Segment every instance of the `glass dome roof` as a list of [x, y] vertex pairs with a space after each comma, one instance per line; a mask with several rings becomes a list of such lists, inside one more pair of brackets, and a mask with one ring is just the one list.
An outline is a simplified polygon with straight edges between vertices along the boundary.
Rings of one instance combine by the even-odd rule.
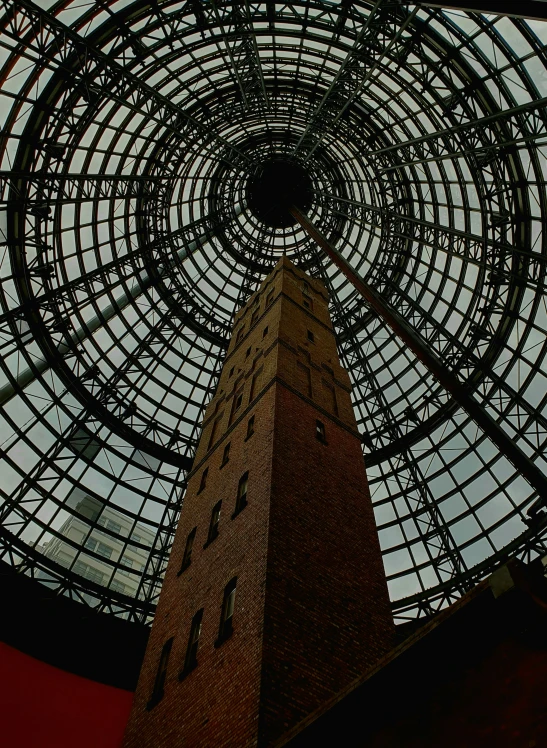
[[310, 0], [288, 3], [206, 0], [96, 0], [92, 2], [7, 0], [0, 22], [0, 65], [2, 104], [0, 237], [2, 370], [1, 375], [0, 558], [49, 585], [99, 609], [145, 621], [152, 617], [205, 407], [214, 391], [235, 313], [283, 254], [327, 284], [342, 363], [349, 372], [394, 611], [398, 620], [424, 615], [449, 603], [509, 555], [529, 557], [545, 552], [544, 510], [527, 513], [542, 497], [371, 308], [300, 226], [275, 214], [279, 207], [261, 181], [266, 172], [303, 174], [306, 214], [360, 275], [396, 310], [542, 474], [547, 472], [546, 296], [545, 288], [547, 185], [547, 24], [386, 0], [359, 2]]

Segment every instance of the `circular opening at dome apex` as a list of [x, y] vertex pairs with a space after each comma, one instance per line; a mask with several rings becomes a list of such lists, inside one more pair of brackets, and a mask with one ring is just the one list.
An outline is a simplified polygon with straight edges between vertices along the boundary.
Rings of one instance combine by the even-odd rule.
[[253, 215], [268, 226], [276, 228], [288, 228], [297, 222], [288, 210], [294, 204], [303, 212], [307, 212], [312, 205], [312, 182], [307, 172], [300, 164], [284, 159], [274, 159], [263, 163], [259, 172], [248, 180], [246, 192], [247, 204]]

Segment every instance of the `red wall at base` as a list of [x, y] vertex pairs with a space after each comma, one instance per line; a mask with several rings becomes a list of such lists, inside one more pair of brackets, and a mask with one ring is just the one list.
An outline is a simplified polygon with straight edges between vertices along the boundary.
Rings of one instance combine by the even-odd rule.
[[5, 748], [116, 748], [120, 746], [133, 699], [133, 693], [84, 678], [67, 672], [40, 661], [0, 642], [0, 745]]

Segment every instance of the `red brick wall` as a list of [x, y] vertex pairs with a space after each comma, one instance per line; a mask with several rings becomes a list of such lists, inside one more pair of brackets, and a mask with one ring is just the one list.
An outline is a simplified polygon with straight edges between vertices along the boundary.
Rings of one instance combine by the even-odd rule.
[[[152, 632], [126, 737], [126, 748], [166, 748], [183, 743], [193, 748], [256, 745], [261, 722], [261, 745], [269, 742], [355, 676], [389, 646], [392, 628], [385, 582], [351, 403], [348, 375], [339, 365], [324, 287], [283, 260], [236, 317], [233, 336], [216, 393], [209, 406]], [[236, 575], [238, 579], [232, 637], [215, 648], [224, 587]], [[192, 618], [201, 607], [204, 611], [196, 668], [179, 682]], [[172, 636], [173, 641], [163, 698], [151, 710], [147, 709], [163, 645]], [[205, 548], [212, 507], [223, 499], [219, 536]], [[233, 519], [239, 478], [248, 470], [248, 506]], [[198, 526], [190, 567], [178, 575], [189, 531]], [[314, 437], [317, 417], [326, 424], [328, 444], [323, 445]], [[313, 304], [313, 314], [303, 307], [302, 286], [306, 281]], [[310, 369], [309, 380], [303, 385], [298, 363]], [[247, 440], [247, 422], [254, 414], [255, 434]], [[229, 463], [221, 465], [226, 442], [231, 443]], [[209, 471], [205, 490], [199, 490], [204, 469]], [[234, 401], [243, 392], [241, 408], [235, 410]], [[273, 288], [273, 303], [264, 307]]]
[[263, 708], [261, 738], [268, 744], [364, 672], [391, 647], [392, 621], [380, 552], [358, 439], [343, 427], [319, 414], [325, 420], [327, 443], [323, 444], [315, 436], [316, 409], [283, 386], [278, 386], [276, 394], [276, 418], [270, 524], [263, 663]]

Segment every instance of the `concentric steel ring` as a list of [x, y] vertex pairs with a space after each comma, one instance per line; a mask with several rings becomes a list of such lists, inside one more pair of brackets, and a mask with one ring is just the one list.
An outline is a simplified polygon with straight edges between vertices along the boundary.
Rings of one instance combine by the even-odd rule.
[[[446, 605], [509, 554], [529, 556], [544, 552], [544, 521], [527, 522], [526, 510], [539, 497], [406, 348], [374, 314], [299, 226], [267, 209], [268, 189], [255, 204], [248, 185], [259, 184], [266, 163], [289, 163], [307, 176], [305, 212], [350, 263], [410, 324], [528, 456], [544, 471], [547, 427], [545, 266], [547, 205], [546, 32], [543, 24], [387, 1], [346, 3], [151, 2], [102, 0], [86, 6], [63, 0], [44, 10], [28, 0], [8, 0], [0, 24], [3, 119], [1, 224], [2, 464], [0, 557], [51, 585], [119, 615], [148, 619], [152, 615], [206, 404], [212, 395], [230, 334], [232, 317], [283, 253], [327, 283], [342, 362], [349, 370], [394, 609], [401, 618], [421, 615]], [[84, 496], [127, 519], [121, 530], [100, 530], [115, 549], [98, 584], [79, 572], [99, 559], [90, 543], [105, 512], [81, 518], [75, 497]], [[123, 564], [136, 548], [143, 560], [140, 569]], [[86, 529], [68, 538], [71, 517]], [[70, 550], [68, 562], [59, 555], [62, 543]]]

